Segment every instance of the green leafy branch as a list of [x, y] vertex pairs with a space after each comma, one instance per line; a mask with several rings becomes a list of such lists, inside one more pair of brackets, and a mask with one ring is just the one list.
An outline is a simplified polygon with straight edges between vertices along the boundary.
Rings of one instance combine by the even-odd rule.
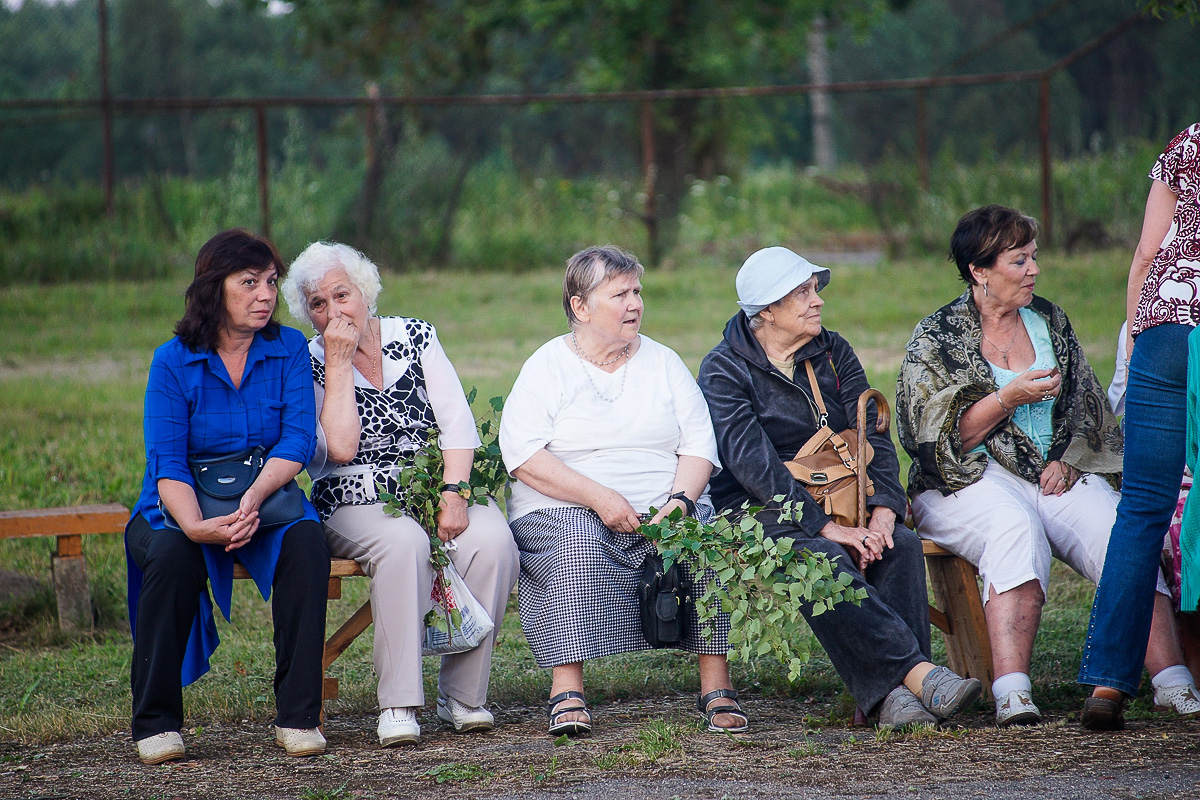
[[[655, 544], [667, 568], [677, 561], [684, 561], [693, 569], [697, 608], [704, 638], [712, 638], [714, 618], [721, 613], [730, 614], [729, 658], [743, 661], [770, 654], [788, 667], [788, 680], [795, 681], [811, 655], [802, 611], [807, 608], [813, 617], [824, 613], [840, 602], [860, 603], [866, 596], [865, 590], [851, 588], [851, 574], [834, 575], [830, 558], [798, 546], [792, 537], [767, 538], [757, 515], [765, 509], [745, 503], [740, 509], [722, 511], [711, 523], [702, 523], [676, 509], [656, 524], [644, 523], [639, 531]], [[772, 499], [782, 516], [795, 518], [800, 508], [780, 495]], [[707, 569], [716, 578], [700, 586]]]
[[[425, 530], [430, 539], [430, 563], [438, 573], [450, 564], [449, 556], [437, 533], [437, 516], [442, 498], [441, 489], [444, 484], [444, 458], [438, 443], [439, 432], [435, 427], [425, 431], [425, 440], [399, 472], [397, 494], [388, 493], [380, 487], [378, 496], [384, 503], [384, 512], [392, 516], [410, 516]], [[511, 492], [498, 441], [500, 416], [504, 403], [503, 397], [492, 397], [485, 415], [476, 420], [481, 445], [476, 449], [469, 480], [457, 484], [459, 492], [470, 506], [478, 504], [483, 505], [502, 497], [506, 500]], [[450, 626], [461, 627], [461, 614], [453, 609], [448, 620], [432, 609], [424, 622], [448, 633]], [[477, 389], [473, 387], [467, 395], [467, 403], [473, 406], [477, 396]]]

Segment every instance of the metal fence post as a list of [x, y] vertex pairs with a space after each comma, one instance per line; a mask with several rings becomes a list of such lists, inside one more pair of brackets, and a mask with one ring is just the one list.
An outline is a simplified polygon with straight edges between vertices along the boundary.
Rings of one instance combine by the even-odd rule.
[[106, 215], [112, 217], [115, 213], [114, 188], [114, 169], [112, 127], [112, 106], [109, 82], [108, 35], [106, 0], [98, 0], [99, 50], [100, 98], [102, 125], [102, 182]]
[[647, 265], [657, 267], [659, 260], [659, 245], [656, 195], [657, 167], [653, 126], [653, 106], [651, 100], [645, 99], [640, 103], [640, 128], [645, 199], [643, 218], [647, 231]]
[[269, 201], [269, 179], [267, 139], [267, 126], [265, 108], [261, 105], [256, 105], [254, 109], [256, 122], [257, 145], [258, 181], [258, 191], [262, 230], [265, 237], [271, 238], [271, 221]]
[[1039, 78], [1039, 127], [1041, 170], [1041, 219], [1045, 245], [1053, 242], [1052, 192], [1052, 170], [1050, 146], [1050, 73], [1046, 72]]

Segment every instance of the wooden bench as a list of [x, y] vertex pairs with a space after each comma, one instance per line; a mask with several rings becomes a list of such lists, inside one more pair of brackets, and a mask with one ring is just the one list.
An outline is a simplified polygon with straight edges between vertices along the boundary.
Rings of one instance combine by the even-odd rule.
[[123, 532], [131, 512], [119, 503], [0, 512], [0, 540], [33, 537], [56, 536], [56, 548], [51, 557], [53, 581], [60, 626], [64, 630], [91, 630], [93, 626], [93, 610], [82, 547], [82, 535], [117, 533]]
[[[329, 668], [373, 621], [370, 603], [368, 599], [326, 640], [322, 664], [323, 672], [327, 672]], [[341, 582], [343, 578], [366, 576], [357, 563], [351, 559], [331, 558], [331, 569], [327, 592], [327, 600], [342, 599]], [[332, 700], [338, 698], [338, 678], [324, 677], [322, 696], [323, 700]], [[240, 563], [235, 563], [234, 579], [249, 579], [249, 575]]]
[[923, 540], [923, 551], [935, 601], [930, 607], [930, 622], [945, 634], [946, 653], [948, 666], [960, 675], [977, 678], [984, 684], [984, 697], [991, 698], [991, 686], [993, 679], [992, 656], [983, 605], [977, 581], [978, 571], [972, 564], [928, 540]]

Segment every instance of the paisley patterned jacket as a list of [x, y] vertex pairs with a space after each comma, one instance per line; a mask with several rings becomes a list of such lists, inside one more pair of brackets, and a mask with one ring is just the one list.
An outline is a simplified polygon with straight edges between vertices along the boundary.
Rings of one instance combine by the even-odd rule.
[[1085, 473], [1098, 474], [1119, 489], [1124, 439], [1104, 392], [1082, 350], [1063, 309], [1035, 294], [1029, 308], [1046, 319], [1058, 368], [1062, 374], [1062, 389], [1052, 411], [1053, 436], [1047, 460], [1043, 458], [1035, 443], [1010, 419], [997, 427], [984, 439], [987, 453], [963, 451], [958, 421], [965, 410], [998, 388], [980, 348], [982, 332], [979, 311], [968, 288], [960, 297], [919, 322], [907, 346], [897, 384], [897, 426], [900, 443], [912, 458], [908, 486], [909, 497], [933, 488], [947, 495], [972, 484], [983, 475], [989, 454], [1000, 466], [1035, 484], [1048, 461], [1060, 460]]

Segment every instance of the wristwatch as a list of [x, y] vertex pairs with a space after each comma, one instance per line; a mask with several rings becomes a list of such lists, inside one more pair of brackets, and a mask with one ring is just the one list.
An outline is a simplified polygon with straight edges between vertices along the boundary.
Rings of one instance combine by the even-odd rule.
[[455, 484], [445, 483], [440, 488], [439, 493], [443, 493], [452, 492], [467, 500], [470, 494], [470, 488]]
[[682, 490], [669, 496], [669, 500], [680, 500], [685, 505], [685, 514], [688, 516], [695, 517], [696, 505]]

